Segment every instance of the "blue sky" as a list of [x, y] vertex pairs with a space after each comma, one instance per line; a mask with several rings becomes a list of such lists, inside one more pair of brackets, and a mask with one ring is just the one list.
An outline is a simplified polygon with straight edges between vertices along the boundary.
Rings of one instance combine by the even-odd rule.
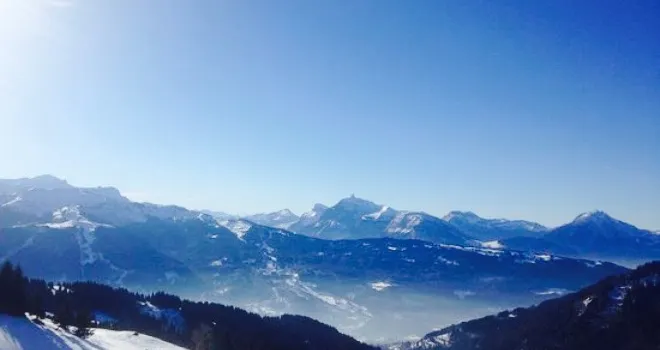
[[114, 185], [134, 199], [242, 213], [276, 210], [285, 207], [301, 213], [317, 202], [331, 204], [351, 193], [401, 209], [423, 210], [440, 216], [453, 209], [471, 210], [484, 216], [532, 219], [551, 226], [568, 221], [581, 212], [600, 209], [644, 228], [660, 229], [660, 21], [657, 1], [616, 2], [528, 1], [361, 1], [198, 1], [148, 0], [143, 1], [1, 0], [0, 15], [0, 177], [9, 178], [51, 173], [83, 186]]

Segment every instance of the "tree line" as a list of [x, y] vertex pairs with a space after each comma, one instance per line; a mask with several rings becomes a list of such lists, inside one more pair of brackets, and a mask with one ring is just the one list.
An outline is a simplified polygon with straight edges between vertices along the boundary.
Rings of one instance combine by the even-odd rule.
[[308, 317], [287, 315], [276, 317], [263, 317], [235, 307], [205, 302], [194, 302], [161, 292], [148, 295], [143, 295], [93, 282], [55, 283], [25, 277], [20, 267], [5, 261], [0, 271], [0, 313], [21, 317], [27, 313], [41, 318], [50, 317], [63, 328], [72, 329], [80, 338], [90, 334], [90, 328], [95, 327], [133, 331], [149, 335], [190, 349], [201, 350], [295, 350], [375, 349]]

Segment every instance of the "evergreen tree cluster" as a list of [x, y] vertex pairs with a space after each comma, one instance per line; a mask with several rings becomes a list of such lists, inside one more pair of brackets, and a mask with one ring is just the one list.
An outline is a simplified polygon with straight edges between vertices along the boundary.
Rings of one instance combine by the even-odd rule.
[[9, 263], [4, 263], [0, 271], [0, 300], [0, 313], [5, 313], [14, 316], [19, 316], [28, 311], [27, 288], [26, 281], [20, 267], [15, 267]]
[[[81, 282], [56, 284], [25, 278], [20, 268], [6, 262], [0, 271], [0, 312], [19, 317], [27, 313], [43, 318], [49, 313], [60, 326], [74, 331], [80, 337], [88, 336], [91, 326], [139, 332], [194, 350], [332, 350], [343, 349], [350, 350], [375, 349], [340, 333], [336, 329], [309, 318], [300, 316], [263, 317], [238, 308], [211, 303], [182, 300], [178, 297], [160, 292], [149, 295], [143, 295], [93, 282]], [[96, 315], [104, 315], [105, 322], [95, 322]]]
[[[19, 266], [14, 266], [9, 262], [5, 262], [0, 269], [0, 312], [13, 316], [22, 316], [27, 313], [35, 315], [39, 318], [44, 318], [47, 310], [44, 300], [48, 299], [49, 310], [54, 314], [53, 320], [64, 328], [75, 327], [75, 334], [80, 337], [84, 337], [90, 334], [89, 328], [92, 324], [92, 315], [88, 310], [78, 306], [70, 290], [60, 289], [51, 284], [49, 285], [42, 281], [27, 279]], [[49, 296], [48, 290], [52, 291]]]

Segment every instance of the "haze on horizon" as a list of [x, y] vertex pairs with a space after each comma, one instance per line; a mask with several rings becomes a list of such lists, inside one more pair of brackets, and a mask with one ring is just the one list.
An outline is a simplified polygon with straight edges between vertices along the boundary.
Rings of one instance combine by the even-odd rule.
[[482, 216], [532, 220], [552, 227], [569, 221], [582, 212], [598, 209], [643, 228], [660, 230], [660, 35], [660, 3], [644, 0], [633, 4], [506, 1], [494, 4], [447, 1], [337, 1], [313, 4], [302, 1], [216, 1], [200, 2], [154, 1], [0, 0], [0, 178], [16, 178], [51, 173], [77, 186], [115, 186], [131, 199], [240, 213], [265, 212], [288, 208], [300, 214], [318, 202], [330, 205], [351, 194], [399, 209], [423, 210], [439, 217], [452, 210], [470, 210]]

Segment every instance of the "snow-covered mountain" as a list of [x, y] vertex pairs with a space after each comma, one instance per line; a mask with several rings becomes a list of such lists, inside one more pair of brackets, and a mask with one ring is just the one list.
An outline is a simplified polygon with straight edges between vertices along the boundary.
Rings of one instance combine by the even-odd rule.
[[301, 232], [306, 230], [310, 227], [314, 227], [320, 220], [322, 216], [328, 208], [328, 206], [318, 203], [313, 206], [311, 211], [303, 213], [300, 217], [298, 221], [290, 225], [289, 230], [296, 232]]
[[570, 223], [553, 230], [546, 236], [547, 239], [554, 240], [572, 241], [574, 238], [587, 239], [591, 241], [592, 238], [604, 239], [615, 239], [641, 238], [646, 237], [650, 232], [646, 230], [641, 230], [634, 226], [619, 220], [613, 218], [603, 211], [594, 211], [581, 214]]
[[121, 331], [92, 328], [89, 338], [82, 339], [63, 329], [48, 319], [35, 323], [33, 318], [15, 317], [0, 314], [0, 350], [28, 350], [32, 349], [45, 350], [114, 350], [118, 349], [127, 350], [182, 350], [186, 349], [147, 335], [131, 331]]
[[594, 211], [578, 215], [572, 222], [549, 231], [549, 232], [540, 238], [513, 238], [501, 241], [504, 246], [514, 249], [545, 251], [559, 254], [609, 260], [620, 262], [628, 262], [632, 265], [642, 262], [660, 258], [660, 236], [613, 218], [603, 211]]
[[601, 211], [595, 211], [579, 215], [573, 222], [555, 229], [548, 233], [544, 238], [552, 242], [575, 250], [582, 254], [591, 255], [591, 254], [634, 257], [643, 255], [643, 252], [655, 252], [656, 257], [660, 258], [660, 238], [649, 231], [640, 229], [634, 226], [616, 219]]
[[548, 231], [548, 228], [533, 222], [521, 220], [493, 219], [488, 219], [480, 217], [472, 212], [453, 211], [442, 218], [465, 233], [477, 239], [484, 241], [490, 241], [522, 236], [523, 237], [539, 237]]
[[0, 227], [9, 227], [17, 225], [50, 223], [55, 212], [65, 208], [77, 208], [78, 212], [83, 212], [88, 219], [101, 223], [112, 225], [124, 225], [137, 222], [145, 222], [151, 218], [160, 219], [175, 219], [180, 220], [196, 218], [200, 213], [176, 206], [170, 205], [159, 205], [148, 203], [136, 203], [123, 196], [116, 188], [110, 187], [78, 188], [70, 185], [65, 181], [48, 175], [14, 180], [0, 180]]
[[473, 240], [458, 229], [438, 218], [422, 212], [399, 211], [384, 205], [379, 205], [352, 195], [339, 201], [335, 206], [327, 207], [317, 204], [311, 212], [303, 214], [299, 221], [289, 226], [292, 231], [314, 237], [329, 239], [360, 239], [365, 238], [388, 237], [403, 239], [421, 239], [436, 243], [455, 244], [466, 244]]
[[261, 225], [269, 226], [279, 228], [285, 228], [285, 229], [289, 227], [301, 218], [295, 214], [288, 209], [284, 209], [282, 210], [270, 213], [264, 213], [256, 214], [244, 217], [243, 218]]

